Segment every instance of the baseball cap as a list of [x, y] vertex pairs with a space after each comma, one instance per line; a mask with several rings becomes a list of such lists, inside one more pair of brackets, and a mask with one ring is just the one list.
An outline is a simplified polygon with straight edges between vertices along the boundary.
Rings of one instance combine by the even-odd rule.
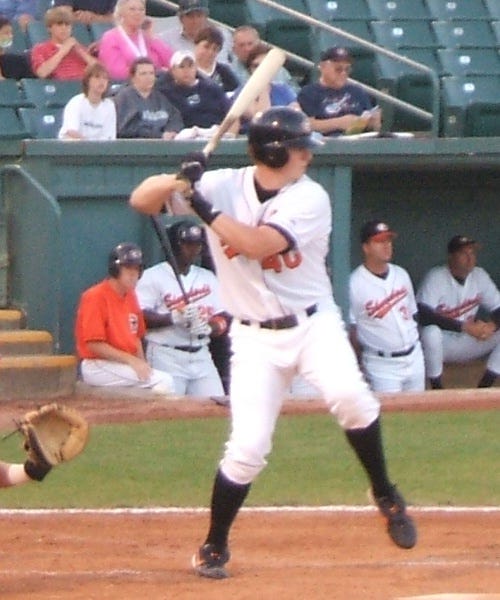
[[326, 61], [349, 62], [353, 62], [353, 58], [349, 51], [345, 48], [341, 47], [330, 47], [321, 53], [320, 57], [320, 61]]
[[452, 253], [456, 252], [466, 246], [471, 245], [476, 245], [479, 243], [474, 240], [466, 236], [462, 235], [454, 235], [448, 243], [447, 247], [448, 253]]
[[178, 14], [182, 15], [187, 14], [194, 11], [202, 11], [208, 14], [209, 11], [207, 3], [205, 0], [179, 0], [178, 7]]
[[382, 241], [396, 237], [398, 235], [393, 231], [392, 231], [386, 223], [379, 220], [373, 220], [365, 223], [362, 227], [360, 233], [360, 237], [361, 243], [365, 243], [369, 240]]
[[182, 224], [178, 232], [178, 241], [185, 243], [202, 243], [203, 238], [202, 233], [201, 227], [195, 224]]
[[175, 67], [181, 65], [185, 59], [190, 59], [194, 64], [195, 60], [195, 56], [191, 51], [187, 50], [177, 50], [172, 56], [170, 62], [170, 67]]

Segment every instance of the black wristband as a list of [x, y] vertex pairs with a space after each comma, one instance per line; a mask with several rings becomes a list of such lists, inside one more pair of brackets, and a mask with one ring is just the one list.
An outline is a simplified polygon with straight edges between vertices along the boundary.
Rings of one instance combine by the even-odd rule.
[[198, 192], [194, 190], [192, 195], [190, 201], [191, 206], [196, 213], [207, 225], [211, 225], [214, 220], [222, 213], [216, 209]]
[[32, 479], [38, 481], [42, 481], [52, 468], [48, 463], [43, 463], [39, 462], [37, 463], [30, 459], [28, 459], [24, 464], [24, 470], [27, 475]]

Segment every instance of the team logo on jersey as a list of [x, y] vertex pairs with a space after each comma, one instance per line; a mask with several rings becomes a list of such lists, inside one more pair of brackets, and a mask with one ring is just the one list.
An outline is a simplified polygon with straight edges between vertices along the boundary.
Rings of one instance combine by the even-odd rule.
[[478, 294], [474, 297], [466, 300], [460, 304], [455, 307], [450, 307], [443, 304], [438, 305], [436, 309], [438, 313], [444, 316], [451, 318], [458, 319], [466, 314], [471, 311], [477, 308], [481, 303], [481, 296], [482, 295]]
[[[283, 253], [278, 253], [262, 259], [260, 264], [263, 270], [274, 270], [274, 272], [278, 273], [282, 272], [284, 268], [293, 269], [298, 267], [302, 262], [302, 257], [301, 252], [297, 249], [291, 249]], [[224, 253], [229, 260], [240, 255], [234, 248], [226, 245], [224, 248]]]
[[138, 333], [139, 327], [139, 320], [137, 314], [133, 313], [129, 313], [128, 319], [129, 321], [129, 326], [131, 333], [136, 334]]
[[[176, 295], [172, 293], [167, 293], [163, 299], [165, 306], [170, 310], [179, 309], [185, 306], [186, 302], [184, 296], [180, 294]], [[211, 289], [208, 284], [204, 284], [203, 286], [186, 291], [186, 296], [190, 302], [195, 302], [207, 296], [211, 293]]]
[[368, 301], [365, 306], [365, 309], [369, 317], [381, 319], [387, 315], [395, 305], [396, 305], [408, 295], [408, 290], [404, 287], [393, 291], [385, 298], [379, 301]]

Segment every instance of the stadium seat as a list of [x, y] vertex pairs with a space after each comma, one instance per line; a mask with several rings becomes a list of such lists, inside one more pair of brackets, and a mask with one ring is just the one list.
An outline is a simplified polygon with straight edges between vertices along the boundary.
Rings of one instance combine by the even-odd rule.
[[443, 134], [448, 137], [477, 136], [500, 136], [500, 76], [470, 76], [466, 77], [450, 76], [441, 78], [442, 86], [442, 98], [443, 108], [442, 112]]
[[36, 139], [57, 139], [62, 121], [63, 108], [48, 108], [46, 109], [30, 107], [24, 107], [17, 109], [22, 123], [29, 136]]
[[[260, 3], [256, 0], [242, 0], [242, 4], [246, 4], [246, 8], [251, 23], [266, 27], [269, 22], [275, 19], [290, 19], [294, 20], [294, 18], [287, 14], [276, 9]], [[306, 14], [306, 7], [303, 0], [289, 0], [282, 4], [288, 8]]]
[[251, 21], [245, 1], [239, 0], [211, 0], [209, 4], [210, 13], [210, 17], [216, 20], [227, 24], [234, 27], [237, 27]]
[[26, 98], [30, 106], [41, 108], [60, 108], [64, 107], [71, 97], [82, 92], [81, 82], [76, 80], [61, 80], [39, 79], [24, 79], [20, 81]]
[[372, 21], [371, 26], [376, 43], [390, 49], [411, 48], [437, 48], [439, 45], [430, 26], [430, 22], [425, 20], [419, 21], [406, 21]]
[[427, 6], [432, 19], [437, 20], [487, 20], [491, 18], [482, 0], [426, 0]]
[[440, 67], [442, 75], [455, 75], [459, 76], [474, 75], [500, 75], [500, 57], [497, 50], [492, 49], [464, 48], [466, 49], [451, 48], [445, 49], [438, 49], [438, 55], [440, 63]]
[[17, 53], [21, 53], [28, 49], [28, 43], [25, 32], [21, 29], [19, 25], [17, 19], [11, 22], [13, 33], [13, 41], [12, 45], [8, 50], [8, 52]]
[[484, 0], [486, 6], [489, 13], [491, 19], [494, 20], [500, 20], [500, 2], [497, 1], [499, 0]]
[[[430, 112], [433, 108], [433, 95], [432, 80], [430, 76], [408, 65], [382, 55], [376, 55], [375, 62], [377, 77], [377, 86], [380, 90], [390, 94], [395, 97]], [[384, 126], [390, 130], [418, 131], [430, 128], [428, 122], [407, 112], [391, 106], [384, 106]], [[425, 65], [439, 74], [439, 65], [435, 50], [430, 48], [408, 48], [397, 52], [414, 61]]]
[[104, 33], [108, 30], [114, 27], [114, 24], [109, 22], [103, 22], [101, 23], [93, 23], [89, 26], [91, 38], [93, 42], [99, 41]]
[[423, 0], [367, 0], [372, 19], [381, 21], [388, 20], [415, 20], [430, 19], [431, 17]]
[[2, 106], [0, 109], [0, 139], [23, 139], [28, 137], [27, 131], [18, 117], [15, 108]]
[[495, 48], [497, 44], [494, 34], [489, 22], [483, 21], [459, 20], [453, 21], [432, 21], [431, 25], [438, 42], [441, 47], [456, 48], [474, 47]]
[[22, 106], [26, 106], [29, 104], [26, 99], [17, 81], [13, 79], [4, 79], [0, 81], [0, 107], [10, 107], [17, 108]]
[[[319, 28], [314, 38], [315, 46], [315, 63], [319, 60], [321, 52], [332, 46], [340, 46], [348, 48], [354, 59], [352, 77], [353, 78], [369, 85], [374, 85], [376, 80], [374, 62], [374, 54], [372, 50], [364, 48], [355, 41], [346, 39], [341, 36]], [[355, 21], [343, 21], [331, 24], [366, 41], [373, 42], [372, 35], [367, 21], [353, 20]]]
[[330, 23], [334, 26], [338, 21], [351, 20], [357, 20], [368, 21], [371, 17], [368, 7], [365, 0], [338, 0], [334, 1], [328, 0], [305, 0], [306, 7], [312, 17], [326, 23]]
[[314, 49], [313, 32], [311, 28], [308, 24], [292, 19], [275, 19], [267, 23], [264, 35], [265, 40], [270, 43], [308, 59], [312, 60], [314, 57]]
[[498, 21], [492, 21], [491, 24], [497, 43], [497, 48], [499, 48], [500, 50], [500, 20]]

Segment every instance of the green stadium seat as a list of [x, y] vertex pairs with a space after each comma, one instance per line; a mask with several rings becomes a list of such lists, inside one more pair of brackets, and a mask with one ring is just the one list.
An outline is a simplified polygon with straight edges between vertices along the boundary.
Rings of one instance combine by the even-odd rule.
[[497, 48], [499, 48], [500, 50], [500, 20], [498, 21], [493, 21], [491, 22], [491, 26], [497, 42]]
[[[295, 18], [287, 14], [276, 9], [260, 3], [256, 0], [242, 0], [242, 4], [245, 4], [251, 24], [257, 24], [267, 28], [268, 23], [276, 19], [293, 19]], [[306, 7], [303, 0], [288, 0], [282, 5], [286, 7], [305, 14], [306, 12]]]
[[500, 136], [500, 76], [470, 76], [466, 77], [450, 76], [441, 78], [442, 88], [442, 124], [443, 134], [447, 137], [453, 137]]
[[494, 20], [500, 20], [500, 2], [497, 0], [484, 0], [486, 6], [489, 13], [491, 19]]
[[476, 75], [500, 75], [500, 55], [496, 49], [490, 49], [466, 48], [462, 49], [454, 48], [448, 48], [444, 49], [438, 49], [438, 56], [441, 67], [441, 73], [444, 75], [455, 75], [459, 76]]
[[314, 58], [314, 47], [313, 32], [311, 28], [308, 24], [292, 19], [275, 19], [267, 23], [265, 30], [264, 37], [267, 42], [311, 60]]
[[36, 139], [56, 139], [62, 124], [62, 108], [45, 108], [23, 107], [18, 109], [18, 112], [22, 123], [29, 136]]
[[22, 139], [29, 137], [26, 129], [18, 117], [15, 108], [2, 106], [0, 109], [0, 139]]
[[423, 0], [367, 0], [371, 15], [372, 20], [377, 20], [381, 21], [390, 20], [423, 20], [431, 18], [426, 6]]
[[463, 48], [468, 47], [473, 47], [494, 48], [497, 44], [494, 34], [489, 22], [483, 21], [459, 20], [453, 21], [432, 21], [431, 25], [440, 46], [446, 48], [459, 47]]
[[427, 6], [433, 20], [486, 20], [490, 19], [489, 13], [482, 0], [426, 0]]
[[[348, 48], [354, 59], [353, 68], [351, 77], [364, 83], [370, 85], [374, 85], [376, 81], [374, 61], [374, 52], [359, 45], [358, 42], [346, 39], [341, 36], [322, 29], [318, 29], [314, 37], [315, 49], [315, 63], [319, 60], [321, 52], [332, 46], [339, 46]], [[354, 20], [350, 21], [342, 21], [338, 23], [331, 24], [349, 33], [369, 42], [373, 42], [372, 34], [367, 21]]]
[[216, 20], [227, 24], [234, 27], [237, 27], [245, 24], [251, 20], [247, 8], [246, 2], [241, 0], [210, 0], [209, 6], [210, 12], [210, 17]]
[[351, 20], [357, 20], [368, 21], [371, 17], [370, 12], [367, 5], [366, 0], [338, 0], [334, 1], [328, 0], [305, 0], [306, 7], [312, 17], [326, 23], [330, 23], [334, 26], [338, 21]]
[[0, 107], [11, 107], [16, 108], [29, 105], [17, 81], [13, 79], [4, 79], [0, 81]]
[[[432, 80], [429, 75], [419, 71], [412, 67], [383, 55], [378, 54], [375, 58], [375, 62], [377, 77], [377, 88], [397, 98], [430, 112], [433, 108], [433, 95]], [[384, 106], [384, 127], [390, 130], [419, 131], [429, 128], [429, 123], [417, 117], [390, 105]], [[397, 52], [414, 61], [425, 65], [439, 74], [439, 64], [436, 54], [436, 50], [431, 48], [408, 48]]]
[[24, 94], [30, 106], [41, 108], [60, 108], [64, 107], [71, 97], [82, 92], [81, 82], [76, 80], [62, 80], [40, 79], [25, 79], [21, 80], [22, 89], [24, 90]]
[[390, 49], [411, 48], [437, 48], [439, 45], [430, 26], [430, 21], [423, 20], [419, 21], [413, 21], [406, 20], [402, 21], [371, 21], [371, 27], [375, 42], [380, 45]]
[[22, 53], [28, 49], [28, 43], [25, 32], [21, 28], [16, 20], [11, 23], [13, 32], [13, 42], [12, 46], [8, 50], [8, 52], [17, 53]]
[[89, 26], [91, 38], [93, 42], [99, 41], [104, 33], [108, 30], [114, 27], [114, 23], [105, 22], [107, 23], [93, 23]]

